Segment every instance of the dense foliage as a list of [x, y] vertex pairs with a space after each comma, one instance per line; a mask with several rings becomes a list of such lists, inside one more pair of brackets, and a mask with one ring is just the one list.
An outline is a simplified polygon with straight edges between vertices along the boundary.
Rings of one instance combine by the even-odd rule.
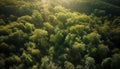
[[[116, 2], [120, 2], [119, 0], [115, 0], [115, 2], [108, 1], [106, 0], [75, 0], [77, 1], [71, 0], [65, 0], [67, 1], [61, 0], [9, 0], [1, 0], [0, 3], [0, 69], [120, 69], [120, 46], [119, 48], [120, 42], [119, 44], [120, 38], [120, 17], [118, 12], [120, 11], [120, 7], [118, 3], [116, 3]], [[108, 10], [111, 9], [113, 10]]]

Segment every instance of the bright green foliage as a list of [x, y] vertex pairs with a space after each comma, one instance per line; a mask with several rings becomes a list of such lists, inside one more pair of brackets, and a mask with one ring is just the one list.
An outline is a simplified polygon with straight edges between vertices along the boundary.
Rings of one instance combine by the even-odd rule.
[[23, 44], [27, 47], [25, 48], [36, 48], [36, 44], [32, 42], [30, 42]]
[[40, 55], [40, 50], [38, 49], [34, 49], [28, 48], [28, 52], [29, 50], [31, 54], [34, 55]]
[[61, 44], [63, 42], [64, 38], [64, 37], [61, 31], [58, 31], [55, 35], [51, 34], [50, 37], [50, 41], [56, 44]]
[[85, 44], [81, 43], [75, 42], [72, 47], [73, 49], [74, 50], [78, 52], [80, 51], [80, 53], [84, 52], [86, 49], [85, 48]]
[[85, 23], [89, 23], [90, 21], [90, 17], [86, 15], [82, 14], [80, 16], [76, 17], [75, 18], [75, 22], [77, 23], [81, 22]]
[[55, 43], [56, 41], [55, 35], [51, 34], [50, 37], [50, 42]]
[[25, 23], [25, 27], [26, 31], [27, 32], [31, 33], [35, 28], [33, 24], [27, 23]]
[[65, 39], [65, 43], [71, 46], [74, 42], [75, 38], [76, 35], [74, 34], [68, 33], [68, 34]]
[[45, 28], [49, 33], [53, 33], [54, 32], [54, 28], [51, 24], [46, 22], [46, 23], [43, 24]]
[[52, 57], [54, 53], [55, 53], [54, 48], [54, 46], [51, 46], [49, 49], [49, 52], [48, 52]]
[[50, 22], [51, 22], [54, 27], [57, 23], [57, 17], [54, 15], [49, 15], [48, 17]]
[[42, 62], [41, 65], [40, 69], [61, 69], [61, 68], [56, 66], [47, 56], [46, 56], [42, 58], [41, 61]]
[[24, 60], [26, 63], [26, 64], [30, 65], [33, 61], [32, 57], [29, 53], [28, 55], [25, 51], [22, 53], [22, 56]]
[[31, 69], [38, 69], [38, 65], [33, 65]]
[[1, 26], [0, 25], [1, 30], [0, 28], [0, 35], [8, 35], [13, 31], [7, 27]]
[[48, 42], [47, 43], [47, 38], [48, 32], [45, 30], [39, 29], [35, 29], [33, 33], [32, 32], [32, 36], [30, 36], [30, 40], [34, 42], [38, 45], [42, 47], [46, 47]]
[[91, 32], [90, 34], [86, 35], [84, 35], [83, 40], [85, 43], [89, 43], [98, 44], [100, 39], [100, 35], [99, 34], [95, 32]]
[[21, 58], [19, 56], [15, 55], [14, 54], [11, 58], [10, 56], [11, 60], [13, 60], [17, 62], [17, 63], [21, 62]]
[[110, 29], [109, 24], [111, 23], [109, 21], [105, 21], [104, 25], [101, 27], [100, 26], [100, 31], [104, 36], [105, 33], [109, 33]]
[[32, 17], [28, 15], [24, 15], [26, 16], [22, 16], [17, 19], [18, 22], [26, 22], [24, 21], [29, 22], [32, 20]]
[[64, 23], [66, 23], [66, 21], [69, 17], [69, 15], [61, 12], [60, 12], [56, 14], [57, 19], [63, 22]]
[[32, 14], [32, 23], [36, 26], [34, 27], [38, 27], [38, 28], [43, 26], [42, 22], [43, 24], [43, 18], [40, 12], [36, 10], [34, 10]]
[[84, 43], [75, 42], [72, 46], [71, 55], [71, 56], [75, 58], [73, 60], [76, 64], [78, 62], [79, 64], [80, 60], [80, 58], [81, 60], [84, 56], [86, 52], [86, 47]]
[[75, 69], [73, 64], [71, 62], [67, 61], [65, 61], [64, 64], [65, 69]]
[[48, 34], [48, 32], [44, 30], [40, 29], [36, 29], [33, 33], [33, 34], [30, 38], [32, 41], [39, 42], [40, 38], [46, 37]]
[[56, 6], [54, 9], [55, 12], [63, 12], [63, 13], [68, 11], [68, 10], [61, 6]]
[[76, 34], [81, 35], [81, 36], [85, 34], [85, 26], [83, 25], [74, 25], [76, 26], [71, 26], [70, 28], [70, 32]]

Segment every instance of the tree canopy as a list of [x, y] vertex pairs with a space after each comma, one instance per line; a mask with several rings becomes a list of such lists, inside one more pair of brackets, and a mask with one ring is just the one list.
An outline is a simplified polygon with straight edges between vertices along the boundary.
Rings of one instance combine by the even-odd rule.
[[120, 38], [120, 9], [119, 0], [86, 0], [1, 0], [0, 3], [0, 69], [119, 69], [120, 67], [120, 46], [119, 48], [120, 42], [119, 44]]

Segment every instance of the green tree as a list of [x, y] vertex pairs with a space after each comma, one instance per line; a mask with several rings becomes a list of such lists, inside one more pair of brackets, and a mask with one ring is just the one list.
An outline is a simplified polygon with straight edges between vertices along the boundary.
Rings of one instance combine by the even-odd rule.
[[59, 44], [63, 43], [64, 39], [64, 36], [62, 32], [60, 31], [58, 31], [55, 35], [56, 43]]
[[73, 44], [76, 36], [75, 34], [68, 33], [66, 37], [65, 38], [65, 43], [70, 46]]
[[75, 69], [74, 65], [70, 62], [69, 61], [65, 61], [64, 64], [65, 69]]
[[32, 18], [31, 16], [27, 15], [23, 16], [22, 16], [17, 19], [18, 22], [31, 22]]
[[112, 59], [109, 57], [104, 59], [103, 60], [101, 64], [101, 65], [103, 68], [104, 69], [111, 69], [111, 67]]
[[25, 23], [25, 32], [31, 33], [32, 32], [35, 30], [35, 26], [33, 24], [29, 23]]
[[37, 47], [40, 49], [41, 53], [44, 52], [43, 54], [45, 54], [45, 52], [46, 52], [49, 45], [48, 42], [48, 32], [46, 30], [40, 29], [35, 29], [31, 36], [28, 38], [35, 43], [36, 43]]
[[23, 51], [22, 56], [21, 56], [25, 64], [29, 66], [33, 64], [33, 56], [32, 58], [31, 54], [26, 53], [26, 51]]
[[77, 57], [76, 62], [81, 58], [84, 57], [85, 51], [86, 51], [85, 44], [83, 43], [75, 42], [72, 47], [72, 50], [73, 56], [76, 52], [77, 56], [74, 57], [74, 61], [75, 61], [75, 57], [76, 59]]
[[4, 25], [5, 23], [3, 19], [0, 19], [0, 25]]
[[35, 29], [33, 33], [32, 32], [32, 36], [30, 36], [30, 40], [32, 40], [32, 41], [37, 43], [39, 46], [39, 42], [41, 45], [42, 40], [41, 42], [41, 38], [45, 38], [48, 34], [49, 33], [45, 30], [39, 29]]
[[77, 34], [81, 36], [85, 34], [85, 26], [83, 25], [74, 25], [76, 26], [71, 26], [70, 28], [70, 32], [76, 34]]
[[[109, 49], [108, 46], [101, 44], [99, 45], [97, 50], [99, 55], [100, 55], [98, 58], [102, 59], [107, 57], [109, 53]], [[103, 52], [103, 53], [102, 54], [102, 52]]]
[[54, 64], [56, 63], [54, 63], [46, 56], [42, 58], [41, 61], [41, 68], [39, 69], [61, 69], [61, 67], [59, 67], [56, 65]]
[[86, 57], [85, 64], [85, 69], [95, 69], [95, 62], [94, 58], [90, 57]]
[[35, 27], [39, 28], [43, 27], [43, 19], [42, 15], [38, 10], [34, 10], [32, 14], [32, 20], [31, 24], [32, 22], [35, 26]]
[[83, 36], [83, 42], [87, 44], [90, 43], [94, 44], [98, 44], [100, 41], [100, 35], [96, 32], [91, 32], [91, 33]]
[[112, 69], [119, 69], [120, 67], [120, 54], [114, 54], [112, 57], [112, 63], [111, 66], [112, 64]]
[[47, 22], [43, 24], [45, 28], [49, 33], [53, 33], [54, 31], [54, 27], [49, 23]]
[[0, 33], [1, 37], [3, 35], [9, 35], [12, 31], [12, 29], [10, 29], [6, 26], [0, 26], [1, 30], [0, 28]]
[[27, 38], [27, 34], [25, 33], [21, 30], [17, 30], [17, 31], [10, 34], [9, 37], [9, 43], [20, 46], [26, 42]]

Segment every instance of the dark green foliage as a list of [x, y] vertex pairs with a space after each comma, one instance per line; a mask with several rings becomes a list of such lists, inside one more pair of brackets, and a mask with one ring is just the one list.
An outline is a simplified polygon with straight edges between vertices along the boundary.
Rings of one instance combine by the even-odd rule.
[[110, 58], [105, 58], [102, 62], [101, 64], [103, 68], [104, 69], [111, 69], [111, 65], [112, 59]]
[[114, 69], [119, 69], [120, 67], [120, 54], [114, 54], [112, 57], [112, 66], [111, 64], [112, 68], [113, 69], [116, 68]]
[[9, 35], [9, 39], [8, 39], [11, 45], [12, 44], [20, 46], [18, 45], [23, 44], [24, 44], [25, 40], [26, 42], [27, 34], [25, 33], [21, 30], [17, 30], [16, 32], [12, 33]]
[[[120, 15], [119, 17], [120, 8], [119, 4], [116, 2], [120, 2], [120, 1], [116, 0], [83, 0], [1, 0], [0, 3], [0, 69], [120, 69], [120, 46], [119, 48], [120, 42]], [[68, 8], [70, 9], [65, 9]]]
[[90, 57], [86, 57], [85, 65], [85, 69], [95, 69], [95, 62], [94, 58]]

